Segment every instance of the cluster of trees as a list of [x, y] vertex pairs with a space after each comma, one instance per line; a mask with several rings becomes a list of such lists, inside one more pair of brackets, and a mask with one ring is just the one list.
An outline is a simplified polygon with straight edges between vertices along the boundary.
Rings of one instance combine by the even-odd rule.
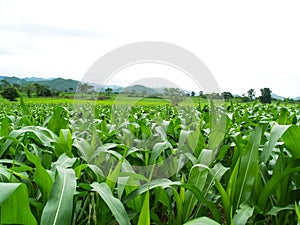
[[[230, 92], [214, 93], [206, 94], [202, 91], [199, 92], [199, 97], [202, 98], [223, 99], [228, 102], [231, 99], [236, 98], [240, 98], [242, 102], [247, 102], [252, 101], [257, 99], [260, 100], [260, 102], [265, 103], [271, 103], [272, 97], [271, 95], [272, 91], [268, 88], [262, 88], [261, 90], [260, 88], [261, 94], [258, 98], [255, 97], [255, 90], [253, 89], [249, 89], [246, 94], [241, 95], [243, 96], [234, 97]], [[177, 88], [166, 88], [164, 92], [164, 97], [165, 97], [169, 98], [172, 104], [176, 106], [177, 106], [179, 102], [183, 101], [186, 95], [183, 91]], [[195, 96], [195, 92], [193, 90], [190, 95], [189, 93], [188, 96]]]
[[[96, 93], [96, 92], [93, 85], [91, 85], [87, 83], [81, 83], [81, 81], [78, 85], [77, 89], [77, 93], [80, 93], [82, 97], [86, 95], [84, 94], [92, 94], [92, 95]], [[110, 94], [111, 94], [113, 90], [109, 87], [104, 90], [105, 96], [98, 96], [98, 100], [99, 99], [103, 100], [108, 99], [110, 98]]]
[[19, 93], [23, 93], [27, 95], [28, 97], [32, 97], [35, 93], [35, 96], [41, 97], [45, 97], [58, 96], [59, 92], [51, 90], [46, 86], [37, 83], [31, 84], [25, 84], [27, 85], [21, 87], [20, 85], [16, 84], [11, 85], [8, 81], [4, 80], [1, 80], [0, 87], [0, 93], [2, 97], [11, 101], [15, 101], [19, 95]]
[[[256, 94], [254, 89], [249, 89], [246, 93], [241, 96], [234, 97], [231, 93], [232, 92], [225, 91], [227, 92], [218, 93], [204, 94], [203, 90], [199, 92], [199, 96], [202, 98], [222, 99], [226, 99], [224, 100], [227, 101], [234, 98], [238, 98], [242, 100], [240, 101], [247, 102], [252, 101], [257, 99], [261, 101], [263, 103], [271, 103], [272, 98], [271, 93], [273, 92], [269, 89], [271, 88], [262, 88], [261, 90], [260, 88], [261, 94], [258, 98], [255, 97], [255, 93]], [[194, 96], [196, 92], [192, 92], [190, 96]]]
[[[22, 93], [25, 97], [25, 95], [30, 98], [33, 97], [46, 97], [59, 96], [60, 92], [59, 92], [55, 90], [51, 90], [48, 86], [39, 84], [37, 83], [29, 83], [23, 86], [21, 86], [17, 84], [11, 84], [6, 80], [1, 80], [0, 85], [0, 93], [2, 97], [11, 101], [15, 101], [19, 97], [19, 93]], [[86, 94], [91, 94], [95, 93], [94, 86], [91, 85], [87, 83], [79, 83], [76, 91], [82, 95], [83, 96]], [[110, 94], [111, 94], [113, 90], [111, 88], [107, 88], [103, 91], [105, 91], [105, 98], [110, 98]], [[74, 93], [74, 89], [72, 87], [67, 89], [64, 91], [67, 92]]]
[[179, 102], [183, 101], [185, 99], [186, 95], [183, 91], [178, 88], [165, 88], [164, 91], [164, 96], [170, 99], [171, 103], [173, 104], [171, 105], [178, 106]]
[[243, 94], [241, 98], [243, 102], [247, 102], [252, 101], [258, 99], [260, 102], [265, 103], [271, 103], [272, 99], [271, 93], [273, 92], [269, 89], [271, 88], [262, 88], [261, 90], [260, 88], [261, 94], [258, 98], [255, 97], [255, 93], [256, 94], [254, 89], [249, 89], [246, 94]]
[[0, 88], [2, 97], [11, 101], [15, 101], [18, 96], [19, 96], [18, 92], [18, 88], [20, 86], [15, 84], [13, 85], [12, 85], [8, 82], [6, 80], [2, 80], [1, 83]]

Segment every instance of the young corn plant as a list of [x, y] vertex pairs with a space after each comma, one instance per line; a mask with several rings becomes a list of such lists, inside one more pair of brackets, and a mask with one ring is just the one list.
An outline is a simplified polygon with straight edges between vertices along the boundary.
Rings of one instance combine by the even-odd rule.
[[229, 103], [225, 106], [203, 105], [196, 107], [185, 106], [176, 108], [169, 106], [128, 106], [90, 105], [47, 104], [26, 105], [21, 97], [20, 105], [10, 103], [3, 105], [0, 118], [0, 224], [165, 224], [231, 224], [299, 224], [300, 180], [300, 141], [300, 107], [296, 105], [273, 104], [263, 105], [257, 102], [243, 104]]

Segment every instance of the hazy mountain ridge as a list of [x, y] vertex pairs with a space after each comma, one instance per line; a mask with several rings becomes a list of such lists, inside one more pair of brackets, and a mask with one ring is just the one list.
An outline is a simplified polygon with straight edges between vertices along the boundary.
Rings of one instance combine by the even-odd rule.
[[49, 78], [35, 77], [25, 77], [27, 78], [22, 78], [25, 80], [29, 82], [33, 82], [42, 81], [48, 80], [48, 81], [56, 79], [57, 78]]
[[163, 89], [161, 88], [153, 88], [147, 87], [143, 85], [135, 85], [127, 87], [126, 87], [120, 92], [127, 93], [135, 93], [139, 94], [154, 95], [162, 94], [163, 93]]
[[271, 97], [278, 100], [284, 100], [287, 98], [285, 97], [274, 94], [271, 94]]
[[71, 88], [73, 89], [71, 90], [76, 90], [78, 85], [79, 81], [74, 80], [70, 79], [56, 78], [51, 78], [45, 79], [47, 78], [28, 77], [24, 78], [12, 77], [0, 76], [0, 80], [5, 80], [11, 84], [17, 84], [21, 86], [25, 86], [27, 84], [33, 84], [35, 83], [49, 87], [51, 89], [59, 91], [63, 91], [68, 90]]
[[5, 80], [11, 84], [19, 84], [17, 85], [23, 86], [25, 85], [27, 81], [25, 79], [19, 78], [13, 76], [13, 77], [0, 76], [0, 80]]
[[[78, 85], [80, 81], [75, 80], [71, 79], [57, 78], [50, 78], [32, 77], [20, 78], [13, 76], [12, 77], [6, 76], [0, 76], [0, 81], [5, 80], [12, 84], [17, 84], [21, 86], [25, 86], [26, 84], [30, 84], [37, 83], [48, 87], [51, 89], [64, 92], [65, 91], [76, 91]], [[106, 88], [111, 88], [112, 92], [119, 93], [123, 92], [124, 93], [134, 93], [138, 94], [155, 95], [164, 93], [164, 88], [157, 88], [149, 87], [142, 85], [136, 85], [124, 87], [117, 85], [101, 85], [93, 83], [90, 83], [90, 85], [94, 86], [94, 90], [98, 92], [104, 92]], [[280, 96], [272, 93], [272, 98], [280, 100], [286, 99], [286, 97]], [[186, 93], [190, 94], [192, 91], [182, 90]], [[293, 99], [296, 100], [300, 100], [300, 96]], [[198, 93], [195, 94], [198, 95]]]

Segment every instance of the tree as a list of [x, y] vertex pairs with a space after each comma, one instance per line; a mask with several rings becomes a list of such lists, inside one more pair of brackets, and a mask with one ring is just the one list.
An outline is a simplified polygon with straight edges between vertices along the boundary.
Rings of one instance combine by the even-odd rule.
[[260, 88], [261, 94], [261, 96], [259, 98], [262, 103], [271, 103], [271, 95], [272, 91], [268, 88], [262, 88], [261, 90]]
[[169, 98], [173, 106], [178, 106], [178, 103], [184, 100], [185, 96], [185, 93], [181, 90], [178, 88], [165, 88], [164, 91], [164, 95], [168, 98]]
[[255, 90], [251, 88], [251, 90], [250, 88], [247, 92], [247, 94], [250, 100], [254, 100], [255, 98]]
[[7, 80], [1, 80], [1, 85], [3, 88], [4, 89], [12, 86], [11, 85]]
[[241, 100], [243, 101], [241, 102], [248, 102], [252, 100], [247, 96], [245, 95], [247, 94], [242, 94]]
[[108, 87], [108, 88], [105, 89], [106, 95], [108, 97], [109, 97], [111, 92], [112, 92], [112, 89]]
[[231, 99], [235, 97], [231, 94], [231, 93], [227, 91], [228, 92], [223, 92], [222, 95], [226, 102], [227, 101]]
[[31, 98], [32, 96], [32, 92], [34, 92], [34, 88], [36, 88], [31, 84], [30, 83], [26, 84], [26, 85], [22, 87], [22, 92], [25, 92], [28, 97]]
[[91, 90], [95, 87], [91, 85], [90, 85], [87, 83], [79, 83], [78, 85], [78, 89], [77, 87], [78, 92], [85, 93], [92, 91], [94, 90]]
[[206, 94], [207, 97], [213, 99], [222, 99], [223, 97], [223, 95], [219, 93], [214, 92], [212, 93]]
[[10, 101], [16, 101], [16, 99], [19, 95], [16, 88], [11, 86], [7, 87], [5, 87], [1, 93], [1, 94], [3, 97], [4, 98], [9, 100]]
[[40, 97], [48, 97], [52, 96], [51, 90], [47, 87], [43, 85], [41, 85], [37, 83], [36, 82], [33, 86], [36, 88], [36, 95]]
[[206, 97], [203, 91], [200, 91], [199, 93], [199, 97], [202, 98], [206, 98]]
[[193, 90], [191, 93], [192, 98], [194, 95], [195, 97], [195, 92]]

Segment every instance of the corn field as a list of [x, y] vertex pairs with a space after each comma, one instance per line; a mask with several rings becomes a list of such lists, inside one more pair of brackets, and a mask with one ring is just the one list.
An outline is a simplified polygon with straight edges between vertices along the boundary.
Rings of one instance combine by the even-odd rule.
[[107, 105], [35, 104], [25, 105], [22, 98], [20, 104], [1, 104], [0, 122], [0, 224], [85, 225], [104, 224], [137, 225], [162, 224], [182, 225], [203, 224], [211, 225], [224, 224], [232, 225], [255, 224], [295, 225], [300, 223], [300, 105], [247, 103], [243, 104], [229, 103], [224, 106], [205, 105], [177, 107], [167, 106], [111, 106]]

